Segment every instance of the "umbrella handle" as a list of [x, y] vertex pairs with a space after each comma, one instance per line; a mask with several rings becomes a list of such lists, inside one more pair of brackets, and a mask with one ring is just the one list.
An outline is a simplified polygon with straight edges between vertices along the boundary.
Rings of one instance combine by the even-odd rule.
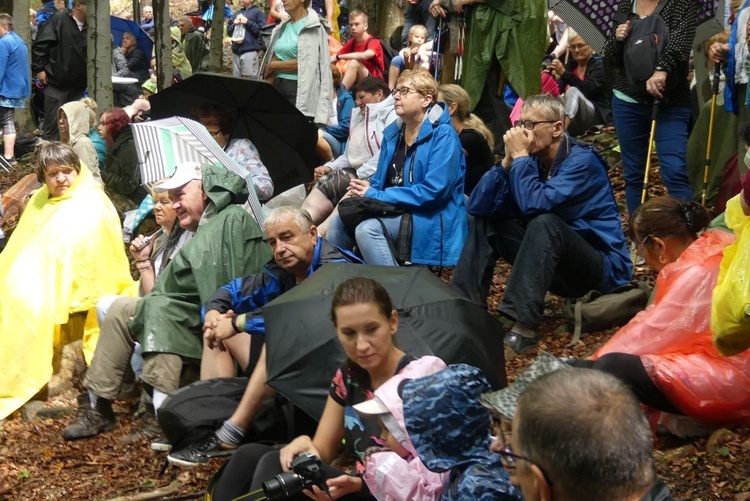
[[648, 180], [651, 163], [651, 158], [656, 127], [656, 123], [661, 103], [661, 99], [655, 98], [653, 102], [651, 118], [651, 126], [648, 146], [646, 163], [644, 171], [644, 175], [641, 200], [641, 204], [646, 201], [648, 190]]

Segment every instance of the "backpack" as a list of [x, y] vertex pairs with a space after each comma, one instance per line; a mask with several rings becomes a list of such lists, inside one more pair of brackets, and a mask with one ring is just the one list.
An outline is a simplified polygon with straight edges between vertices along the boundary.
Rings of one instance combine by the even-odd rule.
[[577, 344], [580, 339], [582, 333], [607, 329], [624, 325], [632, 319], [635, 315], [646, 307], [652, 290], [643, 280], [634, 280], [616, 288], [606, 295], [593, 289], [580, 298], [567, 298], [564, 302], [563, 309], [566, 317], [573, 322], [574, 330], [570, 346]]
[[370, 41], [375, 40], [380, 43], [382, 49], [383, 55], [383, 67], [379, 68], [381, 71], [381, 78], [387, 81], [388, 69], [390, 67], [392, 59], [398, 54], [384, 39], [371, 36], [368, 40], [365, 45], [365, 51], [368, 48]]
[[[159, 425], [174, 450], [180, 450], [205, 438], [218, 429], [235, 411], [244, 393], [248, 381], [248, 377], [231, 377], [198, 381], [179, 389], [167, 397], [157, 414]], [[274, 441], [285, 442], [290, 440], [291, 404], [279, 398], [265, 400], [262, 408], [255, 418], [245, 437], [246, 442], [256, 441], [261, 439]]]
[[644, 18], [631, 21], [630, 32], [626, 41], [623, 53], [624, 64], [629, 86], [635, 97], [650, 97], [646, 90], [646, 82], [653, 74], [658, 64], [659, 59], [669, 41], [669, 30], [666, 24], [659, 14], [668, 0], [664, 0], [657, 5], [652, 14]]

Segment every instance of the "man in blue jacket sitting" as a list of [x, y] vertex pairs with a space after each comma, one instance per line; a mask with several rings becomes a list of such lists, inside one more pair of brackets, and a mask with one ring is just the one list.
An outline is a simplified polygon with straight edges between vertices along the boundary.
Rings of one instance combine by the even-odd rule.
[[467, 205], [468, 212], [473, 216], [467, 240], [453, 277], [453, 284], [474, 301], [485, 305], [496, 259], [501, 255], [512, 267], [498, 311], [513, 322], [505, 336], [506, 358], [522, 353], [535, 346], [540, 336], [538, 330], [543, 314], [545, 294], [549, 291], [564, 297], [579, 297], [594, 289], [606, 293], [630, 280], [632, 273], [632, 263], [628, 255], [620, 218], [607, 174], [608, 165], [594, 148], [577, 142], [564, 132], [564, 111], [562, 103], [548, 95], [528, 97], [521, 111], [521, 119], [503, 137], [506, 154], [502, 162], [487, 172], [473, 192]]

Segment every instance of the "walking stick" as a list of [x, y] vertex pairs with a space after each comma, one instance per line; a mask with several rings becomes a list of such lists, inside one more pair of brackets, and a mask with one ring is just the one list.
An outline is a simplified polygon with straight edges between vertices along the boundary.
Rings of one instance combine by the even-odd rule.
[[718, 62], [714, 67], [714, 72], [712, 86], [712, 95], [708, 134], [705, 161], [703, 181], [702, 190], [701, 205], [706, 208], [707, 189], [712, 145], [713, 131], [716, 104], [719, 87], [720, 75], [720, 65]]
[[434, 77], [437, 82], [440, 64], [440, 46], [444, 25], [444, 18], [440, 17], [438, 19], [437, 36], [436, 34], [437, 39], [436, 44], [433, 44], [433, 49], [431, 59], [432, 59], [436, 53], [438, 57], [434, 59], [435, 62]]
[[651, 163], [651, 158], [656, 127], [656, 122], [659, 111], [661, 100], [657, 98], [654, 99], [652, 108], [651, 125], [645, 170], [642, 191], [641, 203], [645, 203], [648, 191], [648, 180]]

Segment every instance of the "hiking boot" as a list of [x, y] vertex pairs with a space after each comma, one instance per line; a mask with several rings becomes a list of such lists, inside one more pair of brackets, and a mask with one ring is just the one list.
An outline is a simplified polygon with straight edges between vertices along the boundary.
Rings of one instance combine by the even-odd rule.
[[210, 458], [215, 457], [231, 455], [237, 447], [237, 445], [224, 443], [219, 440], [215, 433], [212, 433], [203, 440], [195, 443], [182, 450], [170, 454], [166, 457], [171, 465], [192, 466], [207, 462]]
[[110, 401], [99, 397], [95, 408], [88, 406], [78, 408], [77, 417], [63, 432], [63, 438], [66, 440], [72, 440], [94, 436], [100, 433], [110, 431], [114, 428], [116, 421]]
[[540, 337], [538, 333], [533, 337], [527, 337], [513, 332], [509, 332], [504, 336], [505, 356], [506, 361], [514, 358], [518, 355], [524, 353], [537, 346]]
[[90, 407], [90, 397], [89, 392], [85, 391], [79, 394], [77, 398], [77, 406], [74, 418], [74, 422], [75, 422], [83, 418]]

